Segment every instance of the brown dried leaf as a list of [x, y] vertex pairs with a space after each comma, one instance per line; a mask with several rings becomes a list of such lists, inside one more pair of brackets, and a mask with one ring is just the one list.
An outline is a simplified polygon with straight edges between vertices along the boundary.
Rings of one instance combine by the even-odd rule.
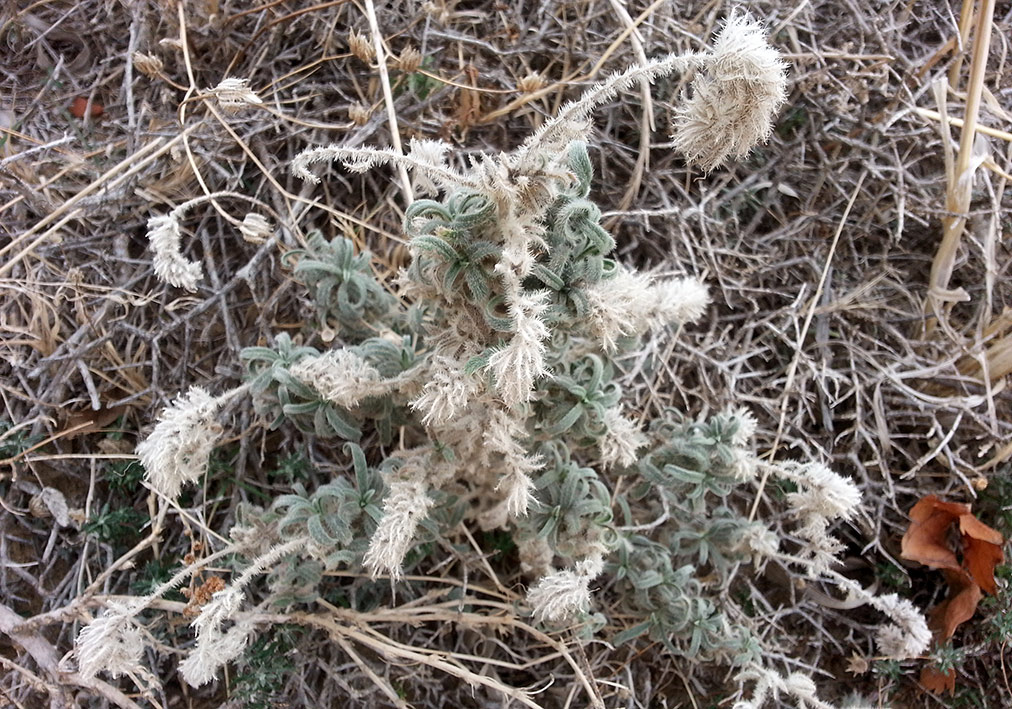
[[[951, 637], [959, 625], [972, 617], [982, 596], [982, 589], [993, 594], [997, 591], [993, 573], [995, 566], [1003, 560], [1003, 538], [1000, 533], [976, 519], [966, 504], [945, 502], [932, 495], [928, 495], [918, 502], [910, 512], [911, 523], [903, 539], [901, 553], [903, 557], [936, 568], [942, 569], [950, 588], [948, 598], [931, 611], [931, 625], [944, 641]], [[962, 564], [947, 543], [949, 528], [958, 521], [962, 542]]]
[[64, 430], [66, 434], [63, 438], [71, 438], [96, 432], [101, 431], [114, 422], [128, 410], [126, 404], [114, 407], [103, 407], [98, 410], [88, 410], [72, 413], [68, 416]]
[[941, 501], [934, 495], [928, 495], [919, 501], [910, 511], [911, 523], [902, 540], [901, 557], [918, 562], [933, 568], [959, 569], [960, 565], [955, 554], [946, 543], [947, 532], [952, 523], [970, 510], [968, 505]]
[[958, 626], [972, 617], [982, 596], [981, 589], [969, 574], [961, 569], [957, 571], [945, 570], [944, 573], [950, 588], [948, 598], [930, 611], [930, 627], [939, 633], [942, 641], [951, 638]]
[[933, 665], [927, 665], [921, 670], [920, 681], [924, 688], [935, 693], [940, 693], [948, 691], [950, 695], [954, 693], [956, 675], [954, 670], [950, 670], [946, 673], [941, 672], [938, 668]]
[[974, 519], [975, 523], [997, 535], [998, 542], [988, 541], [979, 537], [964, 534], [962, 538], [963, 543], [964, 563], [969, 573], [977, 584], [985, 591], [993, 596], [998, 592], [994, 576], [994, 567], [1004, 560], [1001, 534]]

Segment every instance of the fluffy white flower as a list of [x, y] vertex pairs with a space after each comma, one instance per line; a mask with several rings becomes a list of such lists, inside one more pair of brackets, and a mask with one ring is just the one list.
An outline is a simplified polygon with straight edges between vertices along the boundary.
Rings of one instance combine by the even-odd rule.
[[90, 623], [82, 628], [75, 641], [75, 653], [80, 673], [87, 678], [93, 678], [101, 671], [107, 671], [113, 678], [128, 674], [142, 674], [146, 672], [140, 663], [144, 648], [143, 634], [133, 620], [136, 610], [125, 604], [110, 602], [105, 610]]
[[567, 568], [544, 577], [527, 593], [527, 601], [533, 610], [534, 617], [540, 622], [548, 621], [553, 622], [563, 621], [577, 612], [586, 612], [590, 605], [589, 579]]
[[255, 628], [253, 622], [242, 620], [225, 632], [216, 631], [198, 635], [197, 644], [179, 666], [180, 672], [187, 683], [194, 688], [199, 687], [215, 679], [219, 670], [227, 664], [240, 656], [248, 644]]
[[561, 622], [579, 612], [585, 612], [589, 609], [591, 600], [589, 585], [603, 570], [603, 557], [598, 553], [576, 564], [574, 571], [568, 569], [552, 573], [540, 579], [538, 583], [528, 591], [527, 602], [531, 606], [534, 617], [540, 622]]
[[[412, 138], [409, 143], [408, 158], [424, 165], [440, 168], [446, 168], [445, 156], [451, 145], [439, 140], [420, 139]], [[438, 193], [438, 185], [422, 170], [414, 170], [413, 174], [415, 182], [421, 191], [429, 193]]]
[[784, 683], [784, 689], [791, 694], [798, 698], [811, 700], [815, 697], [816, 689], [816, 685], [810, 677], [800, 673], [792, 673], [785, 678]]
[[733, 473], [736, 480], [743, 482], [753, 479], [758, 471], [759, 463], [758, 458], [750, 452], [740, 449], [735, 449], [733, 453], [734, 458], [732, 463]]
[[530, 476], [518, 470], [514, 470], [507, 473], [500, 481], [496, 489], [504, 488], [506, 492], [505, 506], [507, 515], [512, 518], [526, 515], [531, 504], [535, 501], [534, 492], [536, 488], [534, 483]]
[[211, 601], [206, 604], [192, 623], [197, 635], [196, 646], [180, 665], [180, 671], [187, 683], [194, 687], [198, 687], [214, 679], [219, 669], [242, 653], [254, 629], [253, 624], [247, 621], [240, 621], [227, 631], [222, 631], [221, 626], [235, 617], [245, 598], [244, 594], [236, 585], [213, 594]]
[[455, 359], [442, 355], [434, 355], [429, 361], [429, 375], [420, 395], [410, 403], [411, 407], [423, 414], [422, 423], [427, 426], [445, 424], [466, 407], [468, 403], [480, 389], [481, 384], [476, 377], [466, 374], [463, 365]]
[[548, 372], [543, 359], [546, 349], [544, 342], [551, 333], [541, 317], [547, 307], [545, 302], [547, 291], [520, 292], [510, 307], [510, 314], [514, 320], [516, 329], [511, 340], [489, 358], [489, 367], [495, 378], [497, 392], [509, 409], [514, 409], [528, 401], [535, 382]]
[[722, 164], [727, 158], [744, 156], [755, 144], [768, 138], [772, 130], [772, 118], [786, 100], [786, 78], [785, 65], [777, 51], [768, 44], [761, 26], [746, 15], [734, 14], [727, 19], [714, 44], [709, 67], [692, 82], [692, 96], [678, 113], [674, 121], [672, 138], [676, 149], [690, 161], [699, 164], [707, 173]]
[[411, 479], [391, 482], [383, 506], [383, 516], [371, 540], [364, 559], [364, 564], [374, 578], [385, 572], [396, 578], [400, 578], [402, 562], [410, 548], [418, 525], [427, 515], [434, 502], [427, 494], [427, 486], [423, 480]]
[[382, 393], [380, 373], [360, 356], [348, 350], [329, 350], [321, 356], [304, 358], [291, 368], [291, 373], [296, 379], [319, 392], [324, 398], [342, 407], [351, 408], [357, 406], [362, 399]]
[[192, 387], [186, 394], [178, 397], [172, 406], [163, 409], [151, 434], [137, 446], [136, 452], [146, 472], [147, 479], [152, 486], [170, 498], [176, 498], [183, 484], [195, 482], [200, 479], [206, 470], [209, 458], [223, 430], [213, 419], [221, 404], [220, 399], [213, 398], [201, 387]]
[[612, 352], [616, 349], [618, 339], [642, 334], [648, 324], [647, 315], [654, 301], [650, 288], [651, 278], [646, 275], [635, 273], [622, 269], [613, 277], [599, 282], [587, 288], [584, 292], [590, 304], [590, 311], [588, 320], [591, 332], [599, 339], [605, 351]]
[[902, 660], [918, 657], [927, 651], [933, 638], [924, 616], [909, 600], [901, 598], [896, 594], [889, 594], [871, 600], [874, 606], [890, 617], [892, 623], [881, 626], [876, 637], [878, 649], [885, 656], [893, 659]]
[[611, 467], [617, 464], [624, 466], [632, 465], [637, 459], [636, 452], [647, 444], [646, 436], [639, 430], [634, 422], [622, 415], [621, 407], [617, 406], [604, 411], [604, 423], [606, 427], [606, 431], [599, 444], [603, 463], [605, 467]]
[[766, 562], [777, 554], [779, 550], [779, 537], [763, 524], [757, 522], [752, 524], [742, 533], [739, 543], [739, 549], [750, 553], [752, 557], [752, 562], [760, 571]]
[[796, 474], [792, 477], [803, 489], [798, 492], [788, 495], [788, 503], [801, 515], [814, 515], [832, 519], [850, 519], [861, 502], [861, 493], [855, 484], [848, 478], [839, 475], [824, 465], [816, 462], [794, 467]]
[[510, 518], [525, 515], [534, 498], [535, 486], [529, 475], [544, 466], [541, 456], [530, 455], [518, 439], [526, 436], [523, 422], [519, 420], [506, 411], [496, 408], [491, 411], [482, 438], [484, 444], [483, 455], [483, 464], [500, 467], [505, 471], [496, 488], [506, 490], [506, 510]]
[[156, 276], [162, 281], [191, 292], [197, 291], [197, 284], [202, 277], [202, 269], [200, 264], [186, 260], [181, 253], [181, 231], [177, 220], [172, 214], [149, 218], [147, 225], [149, 244], [149, 248], [154, 254], [152, 262]]
[[750, 410], [744, 407], [738, 407], [729, 413], [738, 421], [738, 428], [731, 441], [732, 445], [741, 448], [747, 447], [751, 442], [754, 435], [757, 429], [758, 424], [757, 420]]
[[605, 351], [614, 351], [619, 338], [641, 335], [649, 329], [656, 329], [672, 324], [684, 324], [698, 320], [705, 312], [710, 300], [707, 289], [698, 279], [691, 277], [676, 278], [658, 281], [648, 275], [622, 270], [610, 279], [600, 281], [584, 291], [590, 305], [588, 323], [590, 330], [601, 342]]
[[192, 623], [197, 632], [198, 636], [220, 633], [221, 625], [228, 621], [232, 620], [246, 598], [240, 588], [233, 586], [214, 593], [211, 600], [203, 606], [200, 613]]
[[649, 293], [652, 303], [647, 316], [650, 328], [657, 328], [672, 324], [683, 324], [693, 322], [701, 318], [710, 302], [708, 290], [697, 278], [686, 277], [660, 281], [650, 286]]

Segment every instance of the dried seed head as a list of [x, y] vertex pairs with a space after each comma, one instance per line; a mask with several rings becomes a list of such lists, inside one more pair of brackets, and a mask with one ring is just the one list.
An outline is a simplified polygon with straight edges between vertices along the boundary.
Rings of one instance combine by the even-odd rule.
[[156, 56], [143, 53], [139, 51], [135, 51], [132, 56], [133, 65], [143, 74], [151, 78], [156, 78], [163, 73], [164, 67], [162, 60]]
[[265, 242], [267, 238], [271, 236], [273, 232], [273, 227], [267, 219], [259, 214], [251, 212], [247, 214], [239, 228], [240, 233], [245, 241], [255, 244], [261, 244]]
[[402, 51], [397, 61], [397, 68], [404, 73], [412, 73], [418, 70], [422, 62], [422, 55], [416, 48], [410, 46]]
[[29, 509], [32, 515], [38, 518], [53, 518], [59, 526], [66, 527], [71, 525], [70, 510], [63, 493], [53, 487], [45, 487], [37, 494], [32, 497], [29, 502]]
[[773, 117], [786, 100], [786, 77], [785, 66], [777, 51], [768, 44], [761, 26], [746, 15], [733, 14], [727, 19], [714, 44], [709, 66], [692, 84], [692, 96], [675, 118], [672, 136], [675, 148], [691, 162], [696, 163], [708, 172], [719, 166], [729, 157], [742, 157], [756, 144], [767, 139], [771, 133]]
[[350, 105], [348, 111], [349, 118], [355, 125], [364, 125], [368, 120], [370, 116], [370, 109], [359, 101]]
[[547, 84], [544, 78], [539, 72], [531, 72], [517, 81], [517, 90], [523, 93], [534, 93], [542, 88]]
[[349, 35], [348, 41], [350, 52], [361, 61], [367, 65], [371, 64], [375, 57], [375, 49], [371, 41], [365, 35], [361, 34], [354, 29]]
[[162, 281], [191, 292], [197, 291], [197, 282], [202, 278], [202, 269], [199, 263], [187, 261], [181, 254], [181, 229], [173, 214], [151, 217], [147, 224], [148, 230], [149, 248], [154, 254], [152, 262], [156, 276]]
[[256, 93], [249, 88], [249, 80], [244, 78], [225, 78], [215, 88], [206, 90], [216, 99], [220, 108], [229, 113], [234, 113], [247, 105], [262, 105], [263, 101]]

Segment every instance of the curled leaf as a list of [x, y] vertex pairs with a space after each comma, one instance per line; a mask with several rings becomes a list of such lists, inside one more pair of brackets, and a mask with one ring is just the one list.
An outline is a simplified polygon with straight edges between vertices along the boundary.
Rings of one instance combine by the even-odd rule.
[[902, 540], [901, 557], [935, 568], [959, 569], [960, 565], [955, 554], [947, 543], [946, 538], [948, 530], [954, 521], [964, 514], [969, 513], [969, 505], [945, 502], [932, 495], [928, 495], [919, 501], [910, 511], [911, 523]]
[[965, 570], [945, 570], [944, 573], [950, 589], [949, 594], [945, 600], [932, 609], [929, 615], [929, 626], [938, 633], [943, 641], [951, 638], [958, 626], [972, 617], [982, 597], [981, 588]]
[[992, 595], [996, 594], [997, 588], [994, 576], [994, 567], [1004, 560], [1002, 545], [1004, 541], [1001, 534], [992, 528], [982, 523], [970, 514], [960, 516], [960, 529], [962, 536], [965, 566], [974, 580], [983, 590]]

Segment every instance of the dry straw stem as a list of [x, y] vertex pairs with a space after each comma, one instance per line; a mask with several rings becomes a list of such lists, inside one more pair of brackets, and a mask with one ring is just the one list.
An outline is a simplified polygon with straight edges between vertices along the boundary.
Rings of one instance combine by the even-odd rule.
[[[513, 604], [466, 595], [462, 598], [435, 605], [414, 604], [400, 608], [378, 609], [372, 612], [363, 612], [335, 607], [322, 599], [317, 602], [328, 611], [316, 614], [296, 613], [273, 616], [256, 615], [252, 618], [258, 622], [286, 623], [291, 622], [324, 629], [334, 638], [357, 643], [377, 653], [396, 666], [406, 662], [425, 665], [459, 678], [472, 686], [483, 685], [534, 709], [543, 709], [548, 706], [534, 702], [530, 692], [507, 685], [483, 672], [472, 671], [463, 663], [474, 663], [518, 672], [536, 668], [560, 657], [572, 668], [575, 681], [583, 689], [593, 709], [604, 709], [604, 704], [596, 687], [596, 681], [585, 666], [572, 655], [573, 650], [564, 643], [516, 617]], [[375, 626], [380, 623], [401, 625], [444, 624], [452, 623], [468, 629], [488, 629], [499, 634], [525, 634], [554, 651], [523, 663], [450, 651], [439, 651], [403, 644], [378, 631]], [[490, 614], [459, 610], [462, 602], [469, 607], [490, 609]], [[449, 580], [413, 576], [408, 579], [444, 582]]]
[[927, 304], [929, 312], [935, 317], [927, 319], [926, 330], [929, 335], [934, 331], [939, 319], [944, 318], [942, 305], [966, 298], [962, 293], [949, 291], [949, 283], [954, 269], [957, 250], [964, 231], [971, 198], [974, 175], [971, 165], [974, 141], [981, 104], [994, 12], [994, 0], [981, 0], [974, 35], [973, 54], [966, 94], [966, 103], [958, 153], [954, 168], [948, 176], [946, 199], [946, 210], [948, 214], [942, 218], [943, 234], [931, 267]]
[[[387, 66], [383, 37], [380, 30], [373, 0], [365, 0], [366, 13], [371, 30], [381, 84], [389, 122], [392, 142], [394, 150], [399, 154], [403, 154], [400, 135]], [[414, 199], [410, 178], [403, 164], [398, 164], [397, 167], [406, 204], [410, 204]]]
[[[932, 110], [919, 107], [915, 107], [914, 110], [917, 114], [934, 121], [944, 122], [951, 126], [958, 128], [962, 128], [965, 124], [964, 120], [957, 117], [948, 116], [944, 117], [937, 111]], [[1012, 143], [1012, 133], [988, 126], [978, 124], [975, 128], [977, 133], [997, 138], [1007, 142]]]

